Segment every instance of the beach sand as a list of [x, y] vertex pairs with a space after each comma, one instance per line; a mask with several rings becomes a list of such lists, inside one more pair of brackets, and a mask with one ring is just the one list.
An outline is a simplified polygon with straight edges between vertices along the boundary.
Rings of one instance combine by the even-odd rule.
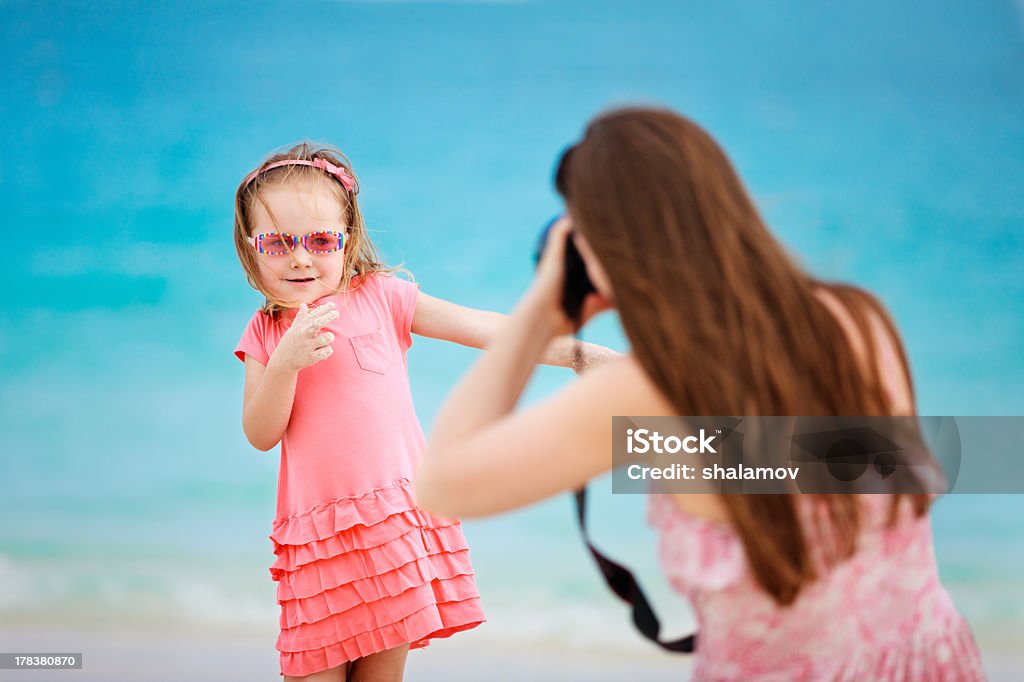
[[[223, 682], [230, 679], [280, 681], [277, 651], [273, 648], [276, 631], [265, 633], [170, 633], [50, 631], [16, 631], [0, 629], [0, 649], [7, 652], [40, 653], [82, 653], [82, 670], [0, 670], [0, 680], [99, 682], [129, 682], [173, 680], [205, 680]], [[502, 648], [464, 632], [460, 638], [434, 641], [427, 649], [410, 652], [405, 679], [411, 682], [460, 682], [541, 680], [686, 680], [690, 667], [688, 657], [663, 654], [654, 650], [642, 655], [604, 655], [573, 648], [529, 650], [510, 643]]]
[[[184, 632], [162, 633], [133, 631], [13, 630], [0, 628], [0, 649], [7, 652], [82, 652], [83, 670], [0, 671], [0, 680], [36, 681], [117, 682], [188, 680], [219, 682], [236, 679], [278, 681], [277, 653], [273, 647], [276, 631], [238, 633], [220, 632]], [[656, 682], [687, 680], [692, 669], [692, 657], [663, 653], [657, 650], [601, 652], [582, 645], [524, 646], [510, 641], [501, 645], [482, 633], [463, 633], [462, 637], [436, 641], [426, 649], [410, 653], [405, 679], [410, 682], [551, 681], [577, 680], [598, 682], [627, 679]], [[1007, 656], [1001, 657], [986, 656], [985, 663], [991, 682], [1014, 682], [1024, 679], [1024, 658]]]

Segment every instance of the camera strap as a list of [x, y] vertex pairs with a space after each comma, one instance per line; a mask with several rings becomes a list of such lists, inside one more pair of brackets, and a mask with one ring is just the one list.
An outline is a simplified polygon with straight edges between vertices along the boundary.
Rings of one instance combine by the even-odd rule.
[[583, 539], [599, 568], [607, 584], [616, 595], [631, 605], [633, 623], [643, 636], [669, 651], [677, 653], [694, 653], [696, 646], [697, 634], [695, 633], [674, 641], [662, 641], [659, 637], [661, 625], [642, 590], [631, 572], [623, 566], [613, 561], [597, 550], [591, 541], [586, 529], [586, 486], [575, 492], [575, 500], [579, 525]]

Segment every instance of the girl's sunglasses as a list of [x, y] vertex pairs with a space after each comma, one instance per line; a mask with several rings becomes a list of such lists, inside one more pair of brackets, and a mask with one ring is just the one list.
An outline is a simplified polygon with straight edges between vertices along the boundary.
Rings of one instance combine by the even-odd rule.
[[296, 250], [300, 242], [306, 250], [313, 254], [321, 255], [333, 253], [343, 249], [345, 241], [345, 233], [333, 231], [319, 231], [304, 235], [300, 237], [285, 233], [272, 233], [258, 234], [250, 238], [250, 242], [259, 253], [267, 255], [286, 255]]

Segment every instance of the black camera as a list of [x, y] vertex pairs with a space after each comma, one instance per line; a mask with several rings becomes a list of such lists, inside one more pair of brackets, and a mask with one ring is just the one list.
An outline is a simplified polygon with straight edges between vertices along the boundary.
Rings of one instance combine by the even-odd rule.
[[[587, 295], [597, 292], [587, 273], [584, 262], [570, 234], [566, 242], [565, 255], [565, 274], [564, 287], [562, 295], [562, 307], [567, 317], [579, 326], [583, 303]], [[542, 231], [535, 252], [535, 265], [539, 263], [545, 248], [552, 227], [562, 216], [557, 216], [548, 222]]]

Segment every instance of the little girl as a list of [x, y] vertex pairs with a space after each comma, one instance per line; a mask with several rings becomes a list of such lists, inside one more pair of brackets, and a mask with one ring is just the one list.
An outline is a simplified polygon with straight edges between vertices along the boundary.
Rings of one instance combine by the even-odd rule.
[[[281, 673], [289, 680], [401, 679], [408, 650], [481, 624], [484, 617], [460, 523], [424, 513], [414, 502], [413, 479], [425, 442], [412, 402], [405, 355], [415, 333], [482, 349], [494, 337], [505, 316], [469, 309], [425, 295], [411, 282], [392, 276], [379, 260], [365, 228], [357, 201], [358, 185], [349, 163], [335, 150], [302, 144], [267, 160], [243, 180], [236, 193], [234, 243], [250, 284], [266, 296], [266, 304], [250, 320], [234, 353], [245, 363], [243, 430], [253, 446], [264, 451], [282, 443], [276, 514], [271, 534], [276, 560], [270, 569], [281, 608], [279, 648]], [[551, 343], [542, 362], [579, 369], [611, 352], [586, 343], [576, 353], [573, 339], [564, 337]]]

